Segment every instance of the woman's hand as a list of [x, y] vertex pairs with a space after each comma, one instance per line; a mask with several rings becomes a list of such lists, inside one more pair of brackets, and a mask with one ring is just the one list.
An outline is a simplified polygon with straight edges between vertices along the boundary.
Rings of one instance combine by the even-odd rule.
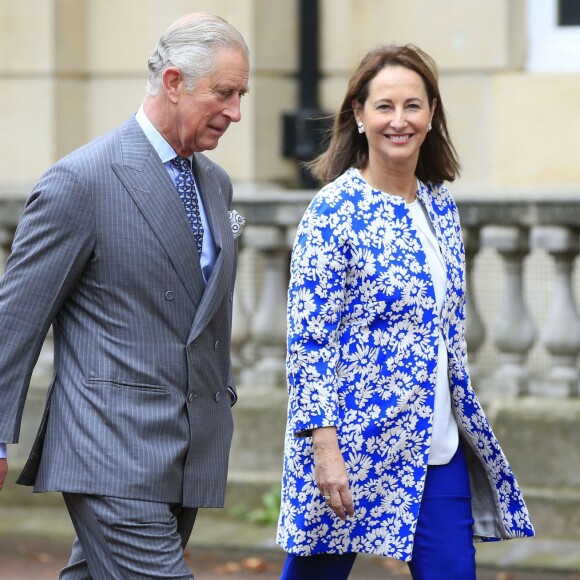
[[313, 447], [314, 451], [315, 477], [317, 486], [327, 503], [331, 507], [338, 517], [344, 520], [348, 516], [354, 516], [354, 506], [349, 486], [345, 463], [338, 445], [338, 440], [335, 427], [323, 427], [312, 430]]

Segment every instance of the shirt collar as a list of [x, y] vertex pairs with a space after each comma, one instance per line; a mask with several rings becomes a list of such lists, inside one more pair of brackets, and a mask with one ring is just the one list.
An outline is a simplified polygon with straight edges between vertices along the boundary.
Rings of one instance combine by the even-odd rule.
[[[145, 134], [150, 143], [164, 164], [169, 162], [178, 155], [165, 139], [154, 126], [148, 118], [145, 113], [142, 106], [141, 106], [135, 116], [136, 120]], [[193, 156], [189, 157], [190, 163]]]

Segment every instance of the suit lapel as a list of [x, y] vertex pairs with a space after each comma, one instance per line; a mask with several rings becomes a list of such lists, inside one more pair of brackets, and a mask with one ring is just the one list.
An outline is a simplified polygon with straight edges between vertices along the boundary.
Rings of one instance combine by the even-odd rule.
[[123, 158], [123, 164], [114, 163], [112, 168], [134, 201], [166, 252], [193, 302], [198, 306], [204, 292], [204, 285], [193, 233], [186, 218], [183, 205], [163, 164], [135, 120], [131, 119], [119, 129]]
[[213, 172], [213, 166], [201, 155], [195, 155], [194, 160], [196, 167], [196, 176], [205, 211], [216, 248], [216, 259], [201, 302], [192, 327], [189, 340], [194, 340], [209, 322], [222, 300], [225, 293], [229, 291], [231, 277], [234, 267], [235, 244], [228, 218], [228, 206], [229, 192], [223, 191], [221, 182]]

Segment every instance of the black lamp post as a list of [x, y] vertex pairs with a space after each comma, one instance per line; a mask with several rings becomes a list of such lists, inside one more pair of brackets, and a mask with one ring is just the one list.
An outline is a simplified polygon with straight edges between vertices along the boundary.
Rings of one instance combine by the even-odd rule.
[[299, 93], [299, 108], [294, 112], [284, 113], [283, 118], [283, 156], [299, 161], [299, 186], [306, 188], [314, 188], [318, 185], [307, 170], [302, 167], [302, 162], [310, 161], [323, 151], [326, 133], [332, 122], [331, 116], [319, 110], [318, 97], [318, 81], [320, 76], [318, 66], [319, 22], [319, 5], [318, 0], [300, 0], [300, 68], [298, 73]]

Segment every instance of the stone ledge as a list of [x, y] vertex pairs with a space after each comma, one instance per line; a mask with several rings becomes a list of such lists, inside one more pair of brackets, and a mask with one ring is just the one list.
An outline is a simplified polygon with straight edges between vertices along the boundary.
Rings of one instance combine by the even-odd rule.
[[[258, 508], [263, 505], [263, 496], [280, 487], [281, 480], [278, 471], [230, 471], [227, 485], [226, 510], [243, 501], [248, 510]], [[33, 487], [17, 485], [15, 481], [23, 465], [13, 461], [9, 465], [9, 470], [4, 487], [0, 495], [0, 510], [10, 507], [14, 507], [35, 509], [39, 507], [48, 507], [66, 509], [60, 493], [55, 492], [43, 493], [33, 493]]]
[[518, 539], [501, 542], [493, 542], [476, 544], [476, 559], [479, 566], [495, 569], [506, 569], [522, 571], [548, 571], [557, 573], [580, 572], [580, 552], [578, 548], [578, 542], [574, 540], [557, 540], [546, 537], [542, 538], [536, 537], [534, 538]]
[[[544, 571], [558, 573], [580, 572], [580, 554], [577, 541], [565, 540], [557, 540], [547, 537], [476, 544], [478, 567], [496, 570], [531, 571]], [[229, 517], [226, 510], [206, 509], [200, 511], [188, 546], [206, 549], [219, 549], [236, 550], [242, 553], [281, 551], [275, 542], [276, 527], [275, 523], [262, 525]], [[13, 538], [25, 537], [31, 539], [62, 542], [69, 546], [74, 536], [72, 525], [64, 508], [46, 507], [32, 509], [15, 506], [7, 507], [2, 505], [2, 518], [0, 518], [0, 538]]]
[[[565, 540], [575, 540], [577, 545], [580, 545], [580, 490], [576, 489], [556, 488], [543, 488], [523, 487], [522, 491], [538, 537], [546, 537]], [[580, 548], [578, 550], [580, 558]]]

